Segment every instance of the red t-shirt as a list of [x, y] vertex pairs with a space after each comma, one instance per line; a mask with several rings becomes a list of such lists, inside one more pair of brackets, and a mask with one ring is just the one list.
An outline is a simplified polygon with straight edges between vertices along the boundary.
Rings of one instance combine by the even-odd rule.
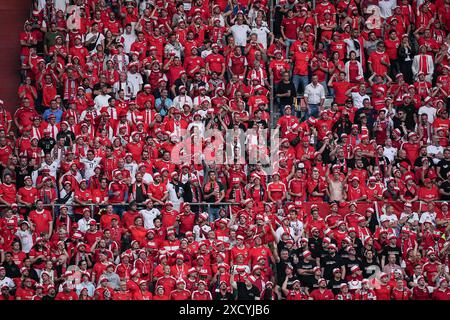
[[16, 200], [16, 189], [15, 185], [11, 183], [11, 184], [8, 185], [4, 183], [0, 184], [0, 195], [6, 202], [10, 203], [10, 204], [15, 202]]
[[190, 291], [186, 290], [178, 291], [180, 290], [175, 290], [170, 293], [170, 300], [189, 300], [191, 296], [191, 295]]
[[289, 18], [285, 17], [282, 21], [281, 27], [282, 26], [283, 27], [284, 35], [289, 39], [295, 40], [297, 37], [298, 18], [296, 17]]
[[52, 222], [53, 220], [52, 216], [50, 212], [44, 209], [40, 212], [36, 210], [31, 211], [28, 218], [31, 223], [35, 224], [35, 230], [34, 232], [37, 234], [44, 233], [49, 233], [49, 222]]
[[386, 52], [382, 53], [375, 51], [370, 54], [370, 56], [367, 62], [371, 63], [373, 71], [377, 74], [383, 76], [388, 71], [386, 66], [381, 64], [382, 59], [385, 63], [389, 63], [389, 57], [387, 53]]
[[205, 62], [208, 63], [209, 69], [211, 71], [217, 72], [220, 75], [222, 71], [223, 66], [225, 63], [225, 58], [220, 54], [216, 54], [212, 53], [206, 57]]
[[268, 184], [267, 188], [270, 193], [273, 200], [276, 201], [281, 200], [286, 192], [286, 186], [283, 182], [279, 181], [280, 182], [272, 182]]
[[388, 56], [391, 60], [396, 60], [398, 57], [398, 48], [400, 44], [400, 39], [392, 40], [390, 38], [385, 40], [386, 52]]
[[334, 300], [334, 296], [331, 290], [327, 289], [325, 289], [322, 293], [319, 289], [315, 289], [317, 290], [312, 291], [310, 295], [311, 298], [313, 298], [313, 300]]

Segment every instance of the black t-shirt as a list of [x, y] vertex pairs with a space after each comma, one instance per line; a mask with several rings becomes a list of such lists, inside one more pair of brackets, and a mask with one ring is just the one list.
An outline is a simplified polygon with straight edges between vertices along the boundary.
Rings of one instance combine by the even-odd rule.
[[[205, 202], [212, 203], [216, 202], [217, 200], [215, 196], [213, 197], [205, 198]], [[205, 186], [203, 189], [205, 197], [206, 196], [213, 193], [214, 191], [214, 187], [211, 187], [209, 191], [210, 192], [205, 192]], [[219, 192], [225, 191], [224, 190], [224, 186], [218, 181], [215, 182], [217, 183], [219, 188]], [[209, 181], [208, 183], [210, 183]]]
[[253, 284], [251, 288], [247, 287], [244, 282], [238, 282], [237, 285], [237, 289], [238, 293], [237, 296], [237, 300], [255, 300], [255, 298], [259, 298], [260, 297], [260, 293], [259, 289], [255, 286]]
[[386, 167], [390, 164], [390, 160], [386, 157], [384, 156], [380, 156], [382, 157], [372, 157], [370, 161], [370, 164], [372, 167], [376, 167], [374, 166], [380, 167], [380, 171], [383, 172], [384, 172]]
[[[175, 88], [175, 92], [178, 96], [179, 94], [179, 87], [183, 85], [186, 86], [187, 91], [189, 89], [187, 81], [186, 83], [181, 80], [181, 78], [179, 78], [174, 81]], [[169, 95], [172, 99], [175, 97], [171, 97], [171, 91], [169, 91]]]
[[6, 273], [6, 277], [8, 277], [12, 279], [15, 278], [19, 278], [21, 275], [20, 269], [19, 268], [14, 262], [10, 263], [5, 262], [1, 265], [5, 268]]
[[[313, 259], [307, 262], [305, 262], [302, 258], [300, 262], [294, 266], [295, 270], [304, 269], [309, 271], [316, 267], [316, 263]], [[314, 277], [313, 273], [309, 275], [298, 275], [300, 281], [302, 285], [306, 286], [311, 283]]]
[[433, 159], [431, 157], [425, 156], [426, 157], [419, 156], [414, 162], [414, 166], [418, 167], [422, 167], [422, 162], [424, 158], [428, 159], [430, 166], [433, 166], [434, 164]]
[[[287, 282], [287, 286], [286, 286], [288, 290], [292, 290], [293, 289], [293, 285], [294, 281], [298, 280], [301, 281], [297, 274], [296, 274], [294, 270], [294, 273], [289, 277]], [[284, 278], [280, 279], [279, 279], [281, 283], [280, 287], [283, 284], [286, 277], [286, 275]]]
[[321, 260], [320, 265], [324, 268], [324, 272], [323, 277], [327, 279], [331, 278], [333, 274], [333, 269], [338, 268], [339, 268], [344, 264], [342, 259], [340, 255], [336, 254], [332, 257], [329, 253]]
[[31, 176], [31, 175], [35, 168], [28, 166], [25, 167], [17, 167], [15, 168], [16, 180], [16, 188], [18, 189], [22, 187], [24, 187], [24, 178], [27, 176]]
[[398, 107], [397, 112], [401, 110], [405, 112], [406, 114], [406, 122], [409, 124], [414, 123], [414, 114], [416, 113], [416, 109], [414, 105], [412, 103], [408, 106], [404, 105]]
[[321, 257], [322, 253], [324, 252], [322, 243], [322, 239], [320, 238], [314, 239], [316, 238], [311, 237], [308, 242], [309, 246], [309, 250], [311, 251], [313, 259], [314, 258]]
[[371, 276], [377, 272], [377, 271], [381, 271], [381, 267], [378, 262], [374, 258], [372, 262], [368, 262], [367, 259], [363, 259], [362, 264], [362, 268], [364, 278], [367, 278]]
[[[102, 86], [106, 86], [107, 89], [111, 89], [111, 85], [107, 83], [103, 83], [99, 82], [93, 86], [93, 91], [100, 91]], [[95, 96], [94, 97], [95, 99]]]
[[313, 290], [314, 290], [319, 288], [318, 280], [319, 280], [318, 278], [314, 277], [313, 277], [310, 282], [304, 285], [307, 289], [308, 288], [310, 294]]
[[356, 254], [356, 256], [361, 259], [363, 255], [363, 244], [360, 238], [355, 238], [354, 241], [355, 242], [351, 245], [355, 248]]
[[358, 266], [362, 271], [362, 264], [360, 259], [356, 258], [355, 260], [351, 260], [350, 258], [346, 258], [345, 260], [344, 258], [344, 263], [346, 270], [346, 275], [350, 275], [352, 272], [351, 273], [351, 268], [354, 266]]
[[443, 159], [442, 160], [441, 159], [437, 165], [440, 169], [440, 176], [445, 179], [447, 178], [447, 174], [450, 170], [450, 161]]
[[214, 295], [214, 300], [234, 300], [234, 299], [233, 295], [229, 292], [227, 291], [224, 295], [220, 292], [216, 292]]
[[75, 142], [75, 136], [73, 132], [69, 130], [65, 130], [67, 131], [62, 131], [58, 132], [57, 137], [58, 142], [59, 140], [59, 139], [63, 138], [65, 139], [64, 146], [68, 147], [69, 146], [71, 145], [71, 140], [73, 144], [74, 140]]
[[[444, 191], [445, 192], [450, 193], [450, 181], [446, 180], [440, 185], [440, 189]], [[442, 195], [440, 195], [441, 199], [444, 200], [448, 201], [450, 200], [450, 196]]]
[[262, 126], [262, 127], [267, 129], [268, 127], [268, 125], [266, 121], [264, 120], [254, 121], [256, 120], [250, 120], [249, 123], [248, 128], [254, 128], [252, 127], [256, 124], [255, 123]]
[[145, 195], [146, 195], [147, 191], [147, 186], [143, 183], [142, 182], [141, 186], [134, 185], [136, 186], [134, 188], [133, 185], [130, 185], [129, 190], [129, 194], [132, 194], [134, 190], [132, 189], [135, 189], [136, 195], [135, 193], [135, 198], [134, 200], [139, 204], [144, 202], [147, 198]]
[[396, 257], [396, 262], [394, 262], [398, 265], [400, 265], [400, 261], [402, 254], [401, 250], [398, 246], [392, 247], [388, 245], [387, 245], [385, 246], [384, 246], [381, 253], [381, 257], [385, 256], [385, 264], [386, 262], [387, 264], [389, 255], [394, 254]]
[[286, 268], [290, 262], [289, 260], [285, 261], [281, 261], [277, 263], [276, 262], [277, 278], [277, 284], [281, 286], [283, 283], [286, 276], [286, 271], [285, 273]]
[[38, 143], [38, 147], [42, 148], [42, 149], [45, 155], [51, 152], [56, 143], [56, 140], [50, 137], [51, 138], [44, 138], [40, 139]]
[[279, 98], [281, 104], [284, 105], [292, 105], [293, 103], [293, 99], [296, 95], [296, 90], [294, 85], [292, 81], [288, 83], [284, 83], [283, 81], [280, 81], [276, 88], [276, 94], [282, 94], [287, 93], [290, 89], [290, 96], [288, 97], [283, 97]]
[[333, 294], [335, 295], [339, 293], [340, 293], [340, 285], [347, 282], [343, 279], [337, 280], [333, 277], [328, 283], [327, 288], [328, 286], [328, 289], [332, 290]]
[[401, 121], [398, 117], [394, 116], [393, 119], [394, 129], [400, 129], [402, 132], [402, 124], [404, 124], [408, 131], [414, 131], [415, 127], [415, 123], [414, 121], [410, 121], [407, 117], [405, 121]]
[[409, 165], [412, 165], [410, 160], [406, 158], [396, 158], [393, 162], [393, 166], [395, 167], [399, 167], [400, 165], [400, 163], [405, 162]]

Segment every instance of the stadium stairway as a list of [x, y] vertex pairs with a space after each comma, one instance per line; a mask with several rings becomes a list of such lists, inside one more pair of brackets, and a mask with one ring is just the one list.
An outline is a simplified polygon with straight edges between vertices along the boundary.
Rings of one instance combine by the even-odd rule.
[[31, 0], [0, 0], [0, 98], [4, 101], [6, 109], [12, 112], [16, 110], [18, 101], [17, 92], [18, 86], [20, 82], [20, 54], [19, 35], [23, 28], [24, 23], [30, 15]]

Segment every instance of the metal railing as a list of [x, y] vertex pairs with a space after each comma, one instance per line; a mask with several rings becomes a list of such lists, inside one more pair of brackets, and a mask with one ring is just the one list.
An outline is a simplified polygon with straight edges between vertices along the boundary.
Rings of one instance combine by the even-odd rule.
[[[275, 95], [273, 77], [270, 77], [270, 97], [269, 102], [270, 122], [270, 126], [268, 126], [272, 128], [275, 127], [274, 122], [275, 117], [274, 112], [274, 98], [275, 100], [274, 93]], [[269, 29], [273, 36], [273, 41], [275, 40], [274, 29], [274, 18], [276, 2], [278, 0], [269, 0], [269, 8], [268, 12], [269, 16]]]

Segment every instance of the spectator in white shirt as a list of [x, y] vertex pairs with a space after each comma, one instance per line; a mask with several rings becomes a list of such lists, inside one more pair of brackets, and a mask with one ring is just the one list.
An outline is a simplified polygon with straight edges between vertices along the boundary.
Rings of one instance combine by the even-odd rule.
[[120, 41], [123, 43], [124, 47], [124, 52], [128, 54], [129, 52], [130, 54], [131, 46], [137, 39], [137, 37], [136, 35], [133, 31], [131, 24], [127, 24], [123, 33], [120, 38]]
[[[427, 148], [427, 152], [428, 156], [432, 158], [435, 165], [437, 165], [441, 159], [443, 159], [444, 148], [439, 144], [439, 137], [435, 134], [432, 138], [432, 140], [433, 144], [430, 144]], [[443, 128], [437, 128], [437, 130], [446, 130]]]
[[433, 124], [434, 121], [436, 116], [436, 111], [437, 111], [435, 107], [429, 104], [432, 102], [432, 98], [429, 96], [427, 96], [424, 100], [425, 105], [419, 108], [418, 113], [419, 115], [423, 114], [427, 114], [428, 118], [429, 119], [427, 119], [430, 124]]
[[147, 208], [140, 210], [139, 214], [140, 213], [144, 221], [144, 225], [145, 229], [152, 229], [155, 227], [154, 224], [154, 219], [159, 216], [161, 214], [159, 210], [153, 207], [153, 201], [149, 198], [146, 202], [146, 207]]
[[359, 86], [351, 87], [348, 91], [347, 89], [346, 95], [351, 97], [353, 100], [353, 106], [359, 109], [363, 107], [363, 103], [366, 98], [370, 101], [371, 101], [370, 97], [368, 96], [366, 92], [366, 88], [365, 84], [361, 84], [360, 83], [358, 92], [352, 92], [354, 88], [356, 88]]
[[23, 221], [20, 225], [20, 229], [15, 233], [16, 237], [19, 238], [22, 247], [22, 251], [26, 253], [29, 253], [32, 248], [33, 244], [33, 234], [31, 230], [30, 229], [30, 225], [27, 221]]
[[86, 207], [83, 211], [83, 218], [82, 218], [77, 222], [78, 224], [78, 231], [79, 231], [84, 234], [89, 228], [89, 222], [92, 220], [90, 216], [90, 210], [87, 208]]
[[115, 98], [118, 99], [120, 90], [124, 90], [124, 100], [129, 101], [132, 97], [133, 93], [136, 91], [134, 87], [133, 83], [127, 80], [127, 73], [122, 71], [119, 75], [119, 80], [114, 83], [112, 90], [115, 95]]
[[237, 16], [235, 24], [230, 28], [229, 33], [232, 33], [233, 37], [234, 37], [236, 46], [238, 46], [245, 47], [247, 43], [247, 37], [251, 32], [250, 27], [242, 22], [244, 22], [244, 18], [242, 13], [238, 13]]
[[383, 155], [387, 157], [391, 163], [392, 162], [393, 162], [398, 150], [394, 147], [392, 145], [392, 141], [389, 137], [387, 140], [386, 138]]
[[105, 38], [103, 34], [99, 32], [98, 28], [98, 24], [99, 23], [95, 22], [91, 25], [91, 30], [85, 37], [84, 47], [89, 48], [90, 45], [95, 44], [95, 47], [89, 52], [92, 53], [96, 53], [97, 51], [97, 45], [102, 44], [103, 46], [104, 40]]
[[311, 116], [318, 118], [320, 110], [322, 111], [325, 98], [325, 91], [323, 85], [318, 82], [318, 76], [314, 75], [312, 78], [312, 82], [306, 86], [303, 98], [305, 103], [308, 107], [308, 111], [307, 118]]
[[101, 90], [101, 94], [97, 95], [94, 100], [95, 105], [95, 109], [99, 112], [102, 107], [105, 107], [109, 105], [108, 101], [111, 97], [107, 92], [108, 89], [106, 85], [104, 84], [103, 84], [100, 89]]
[[417, 213], [412, 211], [412, 204], [408, 202], [409, 203], [405, 203], [404, 207], [404, 211], [401, 213], [399, 223], [402, 225], [408, 224], [413, 227], [417, 226], [419, 222], [419, 217]]
[[431, 223], [434, 226], [436, 226], [436, 212], [432, 211], [426, 211], [425, 213], [424, 211], [420, 217], [419, 223], [422, 225], [427, 222], [427, 223]]
[[136, 63], [130, 63], [129, 66], [129, 70], [127, 74], [127, 79], [132, 85], [132, 90], [133, 90], [130, 97], [135, 98], [138, 92], [142, 90], [143, 83], [143, 79], [141, 74], [138, 71], [138, 64]]
[[388, 226], [392, 228], [396, 228], [398, 224], [398, 220], [397, 216], [394, 211], [394, 209], [392, 205], [387, 205], [385, 208], [385, 213], [380, 216], [380, 222], [382, 223], [386, 221], [389, 221]]
[[265, 50], [266, 48], [267, 50], [268, 39], [269, 37], [269, 43], [271, 42], [272, 34], [269, 29], [265, 26], [262, 25], [262, 18], [260, 17], [256, 19], [256, 26], [251, 29], [251, 33], [257, 35], [257, 42], [261, 44]]
[[0, 288], [4, 286], [8, 286], [11, 289], [15, 288], [15, 284], [13, 280], [10, 278], [6, 276], [6, 269], [2, 266], [0, 266]]
[[183, 85], [182, 84], [179, 88], [179, 95], [174, 98], [173, 102], [173, 106], [181, 111], [184, 105], [187, 104], [191, 107], [193, 106], [193, 102], [191, 97], [186, 94], [187, 90], [185, 86]]
[[381, 18], [386, 19], [392, 16], [393, 12], [393, 10], [397, 5], [397, 1], [395, 0], [381, 0], [378, 2], [378, 6], [380, 9], [380, 14]]

